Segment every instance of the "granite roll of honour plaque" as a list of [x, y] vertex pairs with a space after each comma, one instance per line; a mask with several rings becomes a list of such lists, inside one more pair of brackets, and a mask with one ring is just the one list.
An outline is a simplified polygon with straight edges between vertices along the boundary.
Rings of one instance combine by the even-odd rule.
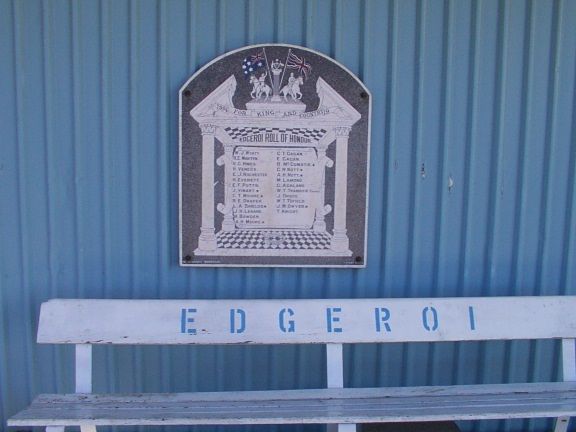
[[285, 45], [257, 45], [230, 52], [209, 63], [190, 78], [180, 90], [180, 262], [182, 266], [284, 266], [307, 267], [364, 267], [366, 262], [369, 136], [371, 103], [369, 91], [348, 69], [323, 54], [301, 47]]

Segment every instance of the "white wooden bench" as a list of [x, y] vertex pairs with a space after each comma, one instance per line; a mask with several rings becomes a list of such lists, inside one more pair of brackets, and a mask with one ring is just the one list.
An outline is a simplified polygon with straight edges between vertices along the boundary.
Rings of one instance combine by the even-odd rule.
[[[489, 298], [311, 300], [53, 300], [42, 304], [38, 334], [38, 343], [76, 344], [76, 393], [63, 395], [46, 394], [38, 396], [29, 407], [10, 419], [7, 425], [22, 427], [45, 426], [49, 432], [62, 432], [65, 426], [80, 426], [82, 432], [94, 432], [99, 425], [215, 425], [238, 424], [327, 424], [341, 432], [353, 432], [357, 423], [436, 421], [548, 417], [557, 419], [555, 432], [566, 432], [570, 416], [576, 415], [576, 297], [511, 297]], [[160, 344], [181, 345], [208, 344], [308, 344], [326, 344], [327, 389], [159, 394], [92, 394], [92, 344]], [[473, 341], [561, 338], [564, 382], [383, 388], [343, 388], [342, 344], [358, 343]]]

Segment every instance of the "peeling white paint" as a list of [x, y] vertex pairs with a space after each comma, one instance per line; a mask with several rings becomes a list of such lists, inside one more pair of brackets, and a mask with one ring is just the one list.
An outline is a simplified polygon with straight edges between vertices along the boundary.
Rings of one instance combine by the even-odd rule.
[[450, 174], [448, 178], [448, 188], [449, 192], [452, 192], [452, 188], [453, 189], [455, 184], [452, 175]]

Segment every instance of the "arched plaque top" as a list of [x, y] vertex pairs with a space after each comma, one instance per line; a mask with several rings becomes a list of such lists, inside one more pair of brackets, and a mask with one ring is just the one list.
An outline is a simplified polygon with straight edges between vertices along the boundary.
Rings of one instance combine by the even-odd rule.
[[351, 79], [354, 79], [362, 88], [371, 100], [371, 95], [370, 91], [358, 77], [344, 65], [336, 60], [321, 52], [316, 50], [301, 46], [289, 44], [256, 44], [242, 47], [225, 53], [217, 57], [202, 67], [187, 79], [185, 83], [181, 87], [179, 91], [180, 94], [187, 89], [188, 85], [200, 74], [206, 69], [225, 58], [244, 51], [269, 47], [280, 47], [307, 52], [316, 56], [322, 57], [347, 73]]
[[344, 66], [325, 55], [309, 49], [292, 45], [270, 44], [244, 47], [218, 57], [196, 72], [180, 89], [180, 211], [181, 265], [204, 266], [286, 266], [363, 267], [366, 262], [367, 192], [371, 94], [361, 81]]

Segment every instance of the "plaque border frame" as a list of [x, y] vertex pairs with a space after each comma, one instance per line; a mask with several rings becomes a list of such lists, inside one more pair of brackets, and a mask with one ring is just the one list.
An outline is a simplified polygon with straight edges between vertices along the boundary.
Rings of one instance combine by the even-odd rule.
[[[366, 268], [368, 260], [368, 225], [369, 205], [371, 136], [372, 116], [372, 94], [365, 84], [347, 67], [333, 58], [319, 51], [306, 47], [292, 44], [276, 43], [259, 43], [240, 47], [226, 52], [214, 58], [199, 69], [185, 81], [178, 91], [178, 235], [179, 239], [178, 244], [179, 249], [178, 256], [180, 267], [209, 267], [254, 268], [258, 267], [271, 268], [277, 267], [282, 268], [344, 268], [361, 269]], [[362, 88], [369, 96], [366, 156], [367, 163], [366, 172], [366, 197], [365, 208], [363, 264], [258, 264], [230, 263], [184, 263], [183, 258], [183, 240], [182, 235], [183, 231], [182, 202], [182, 99], [182, 93], [190, 83], [207, 68], [228, 56], [241, 51], [268, 46], [282, 47], [308, 51], [328, 60], [341, 68], [359, 83]]]

